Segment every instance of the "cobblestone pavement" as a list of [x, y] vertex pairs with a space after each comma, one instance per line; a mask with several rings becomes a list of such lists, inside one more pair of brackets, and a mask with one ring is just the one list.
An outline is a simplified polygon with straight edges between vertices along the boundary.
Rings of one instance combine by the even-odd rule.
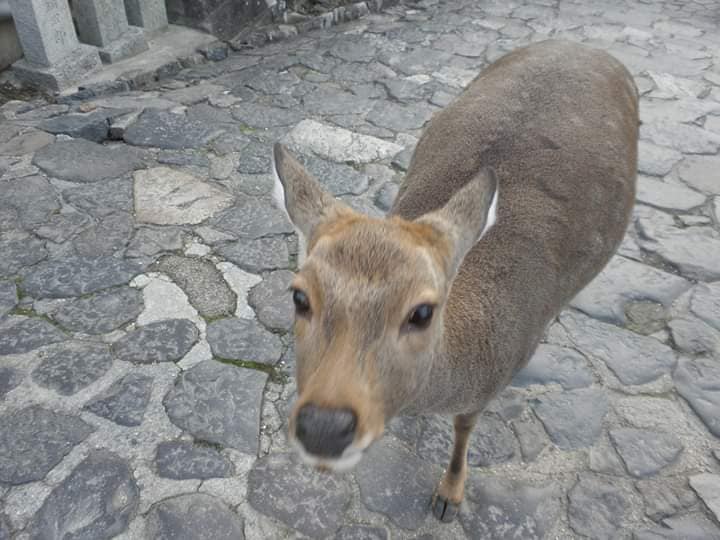
[[[281, 538], [401, 539], [406, 538], [720, 538], [720, 9], [715, 1], [423, 1], [327, 31], [310, 34], [184, 71], [154, 90], [57, 105], [9, 102], [0, 112], [0, 313], [0, 539]], [[451, 422], [437, 417], [400, 418], [353, 473], [329, 477], [300, 466], [286, 444], [284, 420], [294, 393], [290, 306], [286, 290], [298, 249], [289, 224], [270, 203], [270, 143], [283, 138], [336, 195], [368, 213], [381, 214], [391, 204], [421, 127], [488, 63], [515, 47], [550, 36], [580, 41], [611, 51], [631, 69], [643, 96], [638, 201], [632, 225], [618, 255], [548, 330], [547, 338], [529, 366], [489, 408], [472, 439], [467, 499], [456, 523], [440, 525], [429, 512], [430, 495], [450, 452]]]

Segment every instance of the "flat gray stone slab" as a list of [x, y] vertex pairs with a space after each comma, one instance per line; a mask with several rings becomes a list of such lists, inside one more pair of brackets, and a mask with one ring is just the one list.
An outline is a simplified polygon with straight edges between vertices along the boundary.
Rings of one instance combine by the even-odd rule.
[[690, 155], [685, 158], [678, 168], [679, 176], [685, 183], [698, 190], [708, 194], [720, 195], [720, 186], [717, 181], [716, 176], [720, 166], [720, 157], [716, 156]]
[[143, 227], [136, 230], [133, 238], [126, 249], [125, 254], [128, 257], [153, 257], [158, 254], [164, 252], [177, 251], [182, 250], [184, 234], [182, 230], [178, 228], [171, 227], [155, 228]]
[[37, 298], [60, 298], [85, 295], [120, 285], [126, 284], [134, 277], [141, 272], [142, 268], [138, 263], [109, 256], [92, 257], [82, 256], [70, 256], [64, 259], [44, 261], [25, 271], [23, 275], [23, 289], [29, 294]]
[[56, 412], [37, 406], [32, 406], [27, 408], [8, 413], [0, 417], [0, 433], [12, 433], [13, 437], [0, 437], [0, 482], [15, 485], [22, 484], [42, 479], [53, 468], [78, 444], [87, 438], [94, 429], [78, 417]]
[[107, 112], [101, 110], [86, 114], [73, 114], [54, 117], [46, 120], [41, 123], [39, 127], [44, 130], [52, 134], [64, 134], [77, 139], [84, 139], [98, 143], [102, 142], [108, 138], [109, 130], [110, 127]]
[[15, 316], [11, 315], [0, 321], [0, 355], [15, 354], [21, 354], [38, 348], [47, 345], [65, 340], [67, 336], [53, 325], [43, 319], [33, 317]]
[[634, 537], [638, 540], [658, 540], [662, 539], [681, 540], [720, 540], [720, 528], [701, 512], [694, 512], [689, 514], [670, 517], [666, 519], [662, 520], [662, 525], [651, 529], [647, 529], [634, 533]]
[[108, 345], [99, 343], [75, 341], [67, 341], [51, 348], [43, 357], [41, 362], [32, 373], [32, 379], [36, 384], [53, 390], [62, 395], [69, 396], [88, 386], [97, 380], [111, 368], [112, 358]]
[[685, 478], [681, 477], [675, 479], [661, 478], [640, 481], [635, 484], [643, 498], [646, 515], [655, 521], [659, 521], [664, 518], [675, 515], [695, 504], [698, 499]]
[[165, 149], [174, 149], [195, 148], [204, 146], [222, 132], [216, 126], [200, 121], [188, 119], [185, 115], [172, 113], [168, 111], [154, 110], [147, 110], [125, 131], [124, 139], [128, 144], [138, 146], [155, 147]]
[[692, 354], [701, 354], [706, 353], [711, 355], [720, 354], [720, 332], [700, 319], [692, 316], [683, 316], [671, 320], [668, 324], [672, 337], [677, 349], [684, 352]]
[[706, 200], [707, 196], [691, 189], [673, 184], [668, 183], [655, 179], [641, 176], [638, 180], [638, 186], [636, 196], [637, 200], [646, 204], [660, 208], [684, 211], [688, 211], [703, 204]]
[[122, 178], [107, 182], [99, 182], [82, 186], [64, 189], [62, 193], [64, 199], [70, 204], [95, 216], [102, 217], [113, 211], [133, 212], [132, 181], [128, 178]]
[[151, 395], [153, 378], [134, 373], [130, 373], [114, 383], [107, 389], [85, 405], [84, 409], [123, 426], [139, 426], [142, 422], [145, 411]]
[[369, 180], [368, 176], [347, 165], [335, 163], [302, 154], [297, 156], [300, 162], [306, 167], [307, 171], [315, 177], [327, 191], [336, 196], [345, 195], [359, 195], [367, 191], [369, 184]]
[[139, 491], [128, 463], [108, 451], [103, 450], [92, 453], [74, 469], [70, 475], [52, 491], [32, 520], [31, 538], [72, 538], [80, 540], [97, 540], [113, 538], [125, 530], [138, 504], [139, 498]]
[[663, 147], [658, 146], [647, 141], [639, 141], [638, 148], [638, 170], [642, 173], [655, 176], [663, 176], [671, 171], [673, 166], [683, 158], [682, 153]]
[[351, 499], [351, 491], [346, 481], [341, 476], [321, 473], [306, 465], [298, 463], [294, 454], [272, 454], [258, 460], [248, 474], [248, 500], [254, 509], [285, 524], [292, 529], [312, 538], [323, 538], [333, 534], [341, 526], [344, 513]]
[[589, 537], [600, 538], [614, 538], [622, 530], [625, 513], [630, 507], [628, 495], [611, 481], [600, 476], [581, 474], [578, 481], [569, 493], [569, 501], [568, 514], [570, 526], [576, 533]]
[[52, 314], [52, 318], [66, 329], [87, 334], [102, 334], [110, 332], [136, 319], [144, 307], [142, 292], [128, 286], [97, 293], [91, 296], [69, 300], [57, 311]]
[[90, 183], [108, 179], [118, 178], [134, 170], [142, 167], [144, 161], [141, 154], [124, 145], [117, 145], [105, 146], [83, 139], [77, 139], [69, 141], [59, 141], [45, 147], [36, 152], [33, 163], [41, 169], [49, 176], [73, 182]]
[[197, 478], [202, 479], [234, 476], [234, 467], [231, 461], [214, 448], [181, 441], [172, 441], [159, 444], [156, 452], [155, 463], [159, 476], [179, 480]]
[[255, 311], [260, 322], [268, 328], [275, 330], [289, 331], [293, 325], [295, 312], [289, 287], [294, 276], [293, 272], [282, 270], [271, 273], [264, 278], [262, 282], [252, 289], [248, 297], [249, 304]]
[[256, 321], [247, 319], [228, 318], [211, 322], [207, 328], [207, 339], [214, 355], [223, 359], [258, 362], [263, 364], [274, 365], [279, 360], [283, 350], [281, 341], [278, 336], [268, 331]]
[[466, 487], [466, 497], [470, 511], [460, 511], [460, 520], [469, 539], [484, 539], [511, 540], [520, 538], [525, 539], [544, 539], [546, 533], [554, 524], [560, 513], [560, 486], [549, 484], [536, 486], [525, 482], [472, 474], [468, 480]]
[[395, 182], [386, 182], [378, 191], [375, 198], [375, 205], [381, 210], [386, 212], [390, 210], [397, 196], [400, 187]]
[[647, 337], [567, 311], [560, 316], [561, 323], [578, 349], [593, 357], [602, 359], [624, 385], [639, 385], [651, 382], [665, 374], [669, 374], [676, 365], [676, 357], [673, 349], [653, 338]]
[[163, 402], [168, 415], [173, 423], [190, 433], [198, 439], [231, 447], [249, 454], [256, 455], [258, 450], [261, 406], [263, 392], [268, 375], [259, 371], [235, 367], [211, 360], [201, 362], [179, 376], [174, 387], [166, 395]]
[[398, 445], [392, 443], [387, 439], [383, 439], [368, 450], [357, 468], [356, 478], [360, 488], [360, 494], [363, 504], [370, 510], [384, 514], [397, 526], [410, 530], [416, 530], [422, 526], [430, 511], [430, 504], [436, 484], [440, 479], [439, 470]]
[[716, 520], [720, 520], [720, 475], [716, 474], [704, 473], [689, 477], [690, 485], [712, 513]]
[[289, 251], [286, 238], [279, 236], [271, 236], [257, 239], [241, 239], [237, 241], [223, 244], [215, 248], [218, 254], [247, 272], [256, 273], [281, 269], [289, 267]]
[[13, 310], [17, 304], [18, 300], [16, 283], [9, 281], [0, 281], [0, 319], [1, 319]]
[[5, 395], [18, 386], [22, 382], [23, 376], [19, 370], [8, 367], [0, 367], [0, 399], [5, 397]]
[[243, 518], [224, 505], [221, 501], [205, 494], [194, 493], [163, 500], [152, 507], [146, 521], [145, 537], [160, 540], [196, 540], [202, 538], [210, 538], [220, 540], [245, 540]]
[[689, 154], [715, 154], [720, 146], [720, 135], [713, 133], [695, 125], [681, 124], [668, 121], [658, 121], [640, 126], [640, 137], [660, 146], [665, 146]]
[[716, 329], [720, 330], [720, 283], [714, 283], [710, 284], [699, 284], [693, 293], [690, 302], [690, 308], [692, 312], [706, 323]]
[[56, 138], [52, 135], [35, 129], [29, 129], [7, 140], [0, 142], [0, 156], [19, 156], [32, 153], [53, 142]]
[[21, 231], [15, 230], [0, 234], [0, 251], [2, 251], [3, 257], [0, 261], [0, 276], [6, 277], [10, 277], [15, 275], [23, 269], [45, 259], [48, 255], [48, 251], [45, 246], [45, 242], [39, 240]]
[[683, 444], [672, 434], [647, 430], [628, 428], [610, 429], [610, 437], [631, 475], [640, 478], [651, 476], [675, 462], [683, 450]]
[[237, 201], [237, 204], [214, 217], [209, 223], [213, 227], [219, 230], [227, 232], [237, 237], [253, 239], [273, 235], [294, 233], [294, 229], [283, 210], [279, 209], [272, 205], [269, 199], [248, 198]]
[[187, 257], [175, 255], [168, 255], [159, 260], [155, 267], [159, 271], [168, 275], [188, 296], [190, 302], [204, 318], [217, 318], [234, 314], [237, 297], [224, 280], [219, 270], [209, 261], [193, 257]]
[[378, 527], [374, 527], [359, 525], [352, 525], [348, 526], [344, 526], [333, 536], [334, 540], [387, 540], [390, 538], [387, 529]]
[[0, 209], [6, 208], [14, 209], [22, 226], [29, 229], [46, 222], [51, 215], [60, 209], [60, 203], [56, 191], [47, 179], [39, 175], [33, 175], [20, 178], [6, 180], [0, 183]]
[[528, 386], [534, 384], [543, 385], [555, 383], [560, 385], [565, 389], [586, 388], [594, 382], [594, 377], [585, 358], [575, 350], [550, 344], [540, 344], [528, 365], [513, 378], [513, 386]]
[[541, 420], [554, 444], [564, 450], [571, 450], [591, 446], [601, 433], [603, 420], [608, 410], [608, 398], [604, 391], [598, 388], [575, 389], [567, 392], [556, 392], [544, 394], [538, 398], [538, 402], [534, 407], [535, 412]]
[[708, 358], [682, 358], [672, 377], [678, 392], [690, 405], [713, 435], [720, 438], [720, 367], [716, 360]]
[[140, 364], [146, 364], [162, 362], [176, 362], [184, 357], [199, 339], [199, 332], [196, 326], [190, 321], [186, 319], [169, 319], [155, 322], [139, 327], [114, 343], [112, 347], [113, 352], [119, 360]]
[[217, 185], [205, 182], [188, 173], [165, 167], [157, 167], [151, 169], [135, 172], [134, 177], [134, 206], [137, 220], [144, 223], [163, 225], [198, 224], [232, 205], [233, 196]]
[[265, 128], [283, 126], [292, 126], [301, 120], [304, 115], [296, 109], [283, 109], [256, 103], [245, 103], [238, 106], [234, 107], [232, 113], [234, 118], [245, 125], [256, 128]]
[[612, 259], [601, 273], [571, 301], [571, 306], [597, 319], [615, 324], [622, 325], [626, 323], [625, 308], [629, 301], [652, 301], [667, 307], [681, 294], [691, 287], [691, 283], [682, 277], [659, 270], [644, 264], [617, 256]]

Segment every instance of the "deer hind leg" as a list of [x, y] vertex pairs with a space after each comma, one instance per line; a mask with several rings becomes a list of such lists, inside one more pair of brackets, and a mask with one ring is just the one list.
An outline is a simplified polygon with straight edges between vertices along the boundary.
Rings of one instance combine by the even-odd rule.
[[467, 475], [467, 456], [470, 434], [476, 423], [478, 414], [455, 415], [454, 422], [455, 439], [450, 463], [437, 489], [432, 501], [433, 513], [440, 521], [447, 522], [453, 521], [457, 514], [464, 495], [464, 488]]

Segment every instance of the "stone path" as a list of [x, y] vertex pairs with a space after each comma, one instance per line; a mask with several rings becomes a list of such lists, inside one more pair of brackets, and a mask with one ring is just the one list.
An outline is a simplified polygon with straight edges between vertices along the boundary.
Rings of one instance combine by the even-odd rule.
[[[632, 1], [439, 2], [422, 0], [325, 32], [315, 33], [183, 71], [154, 90], [61, 104], [8, 102], [0, 110], [0, 384], [0, 539], [319, 538], [358, 539], [448, 538], [720, 538], [720, 13], [715, 0], [638, 2]], [[472, 441], [467, 499], [457, 522], [442, 526], [428, 512], [429, 497], [448, 457], [452, 429], [447, 419], [428, 417], [395, 419], [386, 437], [352, 474], [328, 477], [298, 465], [286, 442], [284, 419], [294, 393], [290, 306], [285, 290], [298, 254], [291, 226], [269, 202], [271, 142], [285, 139], [335, 195], [364, 211], [379, 215], [390, 206], [422, 126], [489, 62], [515, 47], [551, 36], [580, 41], [611, 51], [631, 69], [643, 94], [638, 203], [625, 243], [603, 274], [554, 322], [534, 359], [484, 415]]]

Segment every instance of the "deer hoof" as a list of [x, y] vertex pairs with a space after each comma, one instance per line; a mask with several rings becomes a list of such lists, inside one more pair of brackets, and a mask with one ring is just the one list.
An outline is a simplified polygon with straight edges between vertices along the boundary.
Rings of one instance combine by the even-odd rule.
[[432, 502], [433, 513], [438, 520], [444, 523], [448, 523], [453, 522], [459, 512], [460, 504], [455, 503], [444, 497], [438, 494], [436, 494]]

